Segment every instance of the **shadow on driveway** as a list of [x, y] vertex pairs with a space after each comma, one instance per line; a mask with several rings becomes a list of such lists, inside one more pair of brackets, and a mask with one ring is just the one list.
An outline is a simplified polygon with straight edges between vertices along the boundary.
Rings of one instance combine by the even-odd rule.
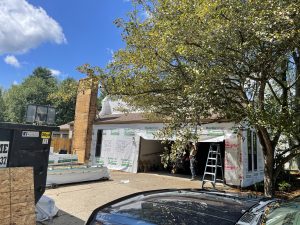
[[37, 222], [36, 225], [84, 225], [85, 223], [86, 222], [82, 220], [61, 210], [60, 209], [56, 217], [53, 218], [52, 221]]

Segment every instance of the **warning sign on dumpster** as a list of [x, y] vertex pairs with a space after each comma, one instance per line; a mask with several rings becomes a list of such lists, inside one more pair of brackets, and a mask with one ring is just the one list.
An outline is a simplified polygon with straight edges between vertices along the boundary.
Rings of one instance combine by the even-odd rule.
[[50, 139], [51, 135], [51, 132], [42, 132], [41, 134], [41, 138], [44, 139]]
[[0, 167], [5, 167], [7, 166], [7, 162], [9, 149], [9, 142], [7, 141], [0, 141]]

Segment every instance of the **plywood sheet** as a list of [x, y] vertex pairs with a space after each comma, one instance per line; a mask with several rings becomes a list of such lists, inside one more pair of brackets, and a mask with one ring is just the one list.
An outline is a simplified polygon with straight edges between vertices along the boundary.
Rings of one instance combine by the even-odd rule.
[[35, 207], [34, 194], [34, 187], [33, 168], [29, 167], [21, 167], [17, 168], [0, 168], [0, 225], [35, 225], [36, 223]]
[[0, 209], [0, 218], [2, 219], [6, 219], [11, 217], [10, 205], [5, 205], [7, 206], [1, 206]]
[[10, 172], [11, 180], [11, 190], [12, 192], [19, 191], [34, 189], [33, 174], [33, 168], [29, 167], [20, 167], [18, 168], [11, 168]]
[[10, 205], [11, 193], [9, 192], [2, 192], [4, 193], [0, 193], [0, 207], [8, 205]]
[[1, 217], [0, 222], [0, 224], [3, 225], [11, 225], [10, 220], [10, 218], [2, 219]]
[[11, 218], [14, 219], [14, 218], [23, 216], [33, 214], [35, 213], [35, 206], [34, 201], [32, 202], [27, 202], [12, 204], [11, 207]]
[[11, 192], [11, 204], [13, 204], [25, 202], [33, 202], [35, 201], [34, 196], [34, 190], [32, 189], [28, 190], [15, 192]]
[[14, 218], [12, 222], [11, 220], [11, 224], [16, 225], [36, 225], [36, 218], [35, 214], [29, 214], [31, 215], [27, 215], [19, 217]]

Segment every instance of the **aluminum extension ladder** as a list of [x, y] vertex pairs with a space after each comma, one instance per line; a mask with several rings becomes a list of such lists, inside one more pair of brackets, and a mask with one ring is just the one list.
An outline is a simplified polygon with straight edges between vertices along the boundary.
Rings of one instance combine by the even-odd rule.
[[[202, 189], [206, 182], [208, 182], [212, 183], [214, 190], [216, 182], [222, 182], [224, 185], [224, 175], [223, 170], [221, 153], [220, 148], [220, 144], [211, 144], [209, 150], [206, 164], [203, 176], [202, 183]], [[222, 175], [222, 179], [217, 179], [217, 177], [218, 167], [221, 171]]]

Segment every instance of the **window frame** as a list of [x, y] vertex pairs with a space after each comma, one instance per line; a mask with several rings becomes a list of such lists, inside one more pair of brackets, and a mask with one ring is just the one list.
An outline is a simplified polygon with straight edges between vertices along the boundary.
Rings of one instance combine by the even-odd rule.
[[247, 132], [247, 172], [253, 172], [258, 170], [258, 144], [256, 131], [252, 130], [253, 129], [248, 129]]

